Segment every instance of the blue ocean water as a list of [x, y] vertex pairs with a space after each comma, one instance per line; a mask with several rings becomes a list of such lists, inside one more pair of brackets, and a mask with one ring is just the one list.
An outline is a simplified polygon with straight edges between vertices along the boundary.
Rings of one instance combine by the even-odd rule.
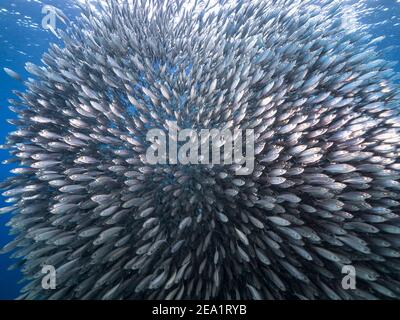
[[[7, 74], [3, 72], [3, 68], [7, 67], [19, 73], [23, 78], [27, 78], [28, 74], [24, 68], [25, 63], [30, 61], [36, 64], [40, 64], [41, 56], [48, 48], [50, 43], [59, 43], [57, 37], [50, 32], [42, 28], [42, 9], [44, 5], [52, 5], [63, 10], [66, 15], [72, 18], [79, 14], [74, 1], [54, 0], [47, 0], [44, 2], [37, 0], [0, 0], [0, 65], [1, 69], [0, 76], [0, 143], [4, 143], [7, 133], [14, 130], [13, 126], [6, 121], [16, 116], [7, 108], [9, 104], [7, 100], [13, 97], [12, 90], [23, 90], [24, 87], [22, 83], [11, 78]], [[13, 299], [17, 297], [22, 285], [17, 283], [21, 278], [21, 273], [17, 270], [9, 271], [8, 268], [16, 261], [10, 259], [10, 255], [0, 255], [0, 299]], [[5, 226], [10, 218], [9, 214], [0, 216], [0, 248], [12, 240], [12, 236], [9, 236], [9, 228]], [[2, 181], [10, 175], [9, 170], [14, 167], [11, 165], [1, 165], [0, 172], [0, 180]], [[8, 158], [8, 152], [0, 149], [0, 159], [2, 161]], [[4, 198], [0, 197], [0, 207], [5, 205]]]
[[[26, 79], [28, 75], [24, 68], [25, 63], [29, 61], [40, 65], [41, 56], [48, 48], [50, 43], [60, 43], [54, 34], [42, 28], [41, 22], [43, 17], [42, 11], [43, 5], [52, 5], [60, 9], [72, 20], [79, 15], [79, 10], [75, 4], [80, 0], [0, 0], [0, 114], [0, 144], [4, 142], [7, 133], [15, 129], [7, 123], [7, 119], [14, 118], [13, 114], [8, 108], [8, 99], [13, 98], [12, 90], [23, 90], [23, 84], [11, 78], [2, 71], [4, 67], [12, 69]], [[358, 13], [362, 24], [368, 24], [369, 32], [376, 37], [384, 35], [385, 39], [378, 45], [383, 49], [398, 46], [385, 52], [385, 58], [394, 61], [400, 61], [400, 0], [369, 0], [361, 2], [365, 4], [365, 9]], [[0, 299], [15, 299], [22, 285], [18, 283], [21, 278], [21, 273], [17, 270], [9, 271], [8, 267], [16, 261], [11, 259], [9, 255], [0, 255]], [[9, 228], [5, 226], [11, 215], [5, 214], [0, 217], [0, 248], [13, 239], [9, 234]], [[3, 180], [10, 175], [9, 170], [13, 169], [11, 165], [1, 165], [0, 170], [0, 180]], [[0, 160], [2, 161], [8, 158], [8, 153], [0, 149]], [[0, 205], [5, 206], [4, 198], [0, 196]], [[400, 73], [400, 64], [394, 68]], [[361, 1], [354, 0], [355, 5]]]

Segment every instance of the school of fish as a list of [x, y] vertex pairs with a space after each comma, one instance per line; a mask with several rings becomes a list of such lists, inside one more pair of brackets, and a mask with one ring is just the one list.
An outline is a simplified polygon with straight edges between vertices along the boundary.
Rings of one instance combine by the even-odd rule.
[[[392, 63], [384, 59], [376, 46], [382, 38], [373, 38], [365, 28], [348, 28], [345, 24], [345, 6], [339, 0], [269, 0], [197, 1], [189, 8], [183, 0], [108, 0], [82, 6], [82, 16], [64, 31], [57, 31], [65, 46], [53, 45], [42, 57], [43, 66], [26, 63], [26, 70], [33, 76], [25, 81], [26, 89], [9, 102], [18, 117], [9, 121], [17, 127], [8, 136], [3, 148], [10, 149], [11, 157], [6, 163], [17, 163], [12, 176], [1, 184], [8, 206], [0, 209], [1, 214], [11, 214], [9, 223], [15, 238], [1, 252], [10, 252], [17, 261], [13, 267], [21, 269], [27, 282], [19, 299], [388, 299], [400, 297], [400, 111], [400, 93]], [[149, 165], [146, 160], [146, 134], [150, 128], [169, 129], [173, 121], [182, 129], [253, 129], [255, 133], [255, 169], [250, 175], [236, 176], [237, 165]], [[57, 271], [57, 289], [45, 290], [41, 286], [43, 265], [53, 265]], [[356, 288], [347, 290], [342, 286], [343, 266], [354, 266], [357, 276]], [[18, 81], [22, 77], [6, 67], [5, 72]]]

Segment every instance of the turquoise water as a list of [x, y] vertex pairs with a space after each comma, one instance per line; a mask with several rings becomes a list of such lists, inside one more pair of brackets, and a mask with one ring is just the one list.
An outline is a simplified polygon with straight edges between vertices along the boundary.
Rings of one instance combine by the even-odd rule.
[[[0, 94], [0, 105], [1, 109], [0, 118], [0, 143], [3, 143], [7, 133], [13, 130], [12, 125], [8, 124], [6, 120], [15, 117], [8, 108], [8, 99], [13, 98], [12, 90], [23, 90], [23, 84], [7, 76], [2, 70], [5, 67], [12, 69], [20, 74], [23, 78], [27, 78], [28, 74], [24, 69], [25, 63], [29, 61], [40, 65], [41, 56], [52, 42], [61, 44], [54, 34], [42, 28], [41, 22], [43, 17], [42, 10], [44, 5], [53, 5], [60, 9], [72, 20], [79, 15], [79, 10], [76, 6], [76, 0], [48, 0], [44, 1], [34, 0], [0, 0], [0, 59], [1, 63], [0, 80], [1, 87]], [[376, 37], [384, 35], [385, 39], [380, 43], [381, 49], [386, 49], [400, 45], [400, 0], [377, 0], [375, 1], [365, 1], [365, 10], [359, 13], [361, 22], [369, 25], [370, 32]], [[8, 271], [8, 267], [15, 262], [7, 255], [0, 255], [0, 299], [15, 299], [21, 286], [18, 282], [21, 278], [21, 274], [18, 270]], [[12, 236], [8, 235], [9, 228], [5, 226], [11, 216], [7, 215], [0, 216], [0, 248], [11, 240]], [[395, 61], [400, 61], [400, 51], [397, 46], [390, 50], [386, 50], [384, 58]], [[9, 170], [13, 167], [8, 165], [2, 165], [0, 171], [0, 180], [4, 180], [9, 174]], [[7, 152], [0, 149], [0, 157], [2, 161], [8, 158]], [[4, 198], [0, 198], [1, 205], [4, 206]], [[396, 65], [396, 70], [400, 73], [400, 66]], [[56, 26], [63, 28], [63, 24]]]

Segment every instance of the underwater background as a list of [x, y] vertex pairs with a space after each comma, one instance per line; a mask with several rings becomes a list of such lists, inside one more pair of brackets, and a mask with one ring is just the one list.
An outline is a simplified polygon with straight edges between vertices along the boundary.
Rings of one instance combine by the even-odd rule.
[[[14, 130], [13, 126], [6, 121], [16, 116], [8, 109], [9, 104], [7, 100], [14, 97], [12, 90], [24, 90], [23, 83], [13, 79], [3, 72], [3, 68], [9, 68], [20, 74], [25, 79], [29, 76], [24, 67], [25, 63], [29, 61], [41, 65], [41, 56], [48, 48], [50, 43], [61, 44], [57, 37], [49, 31], [42, 28], [42, 20], [44, 16], [41, 9], [46, 5], [52, 5], [60, 9], [72, 20], [79, 15], [79, 10], [76, 5], [79, 0], [0, 0], [0, 111], [0, 144], [4, 143], [7, 133]], [[357, 13], [360, 18], [360, 27], [367, 28], [369, 33], [376, 37], [385, 36], [384, 40], [378, 44], [383, 51], [385, 59], [400, 62], [400, 0], [377, 0], [357, 1], [346, 1], [354, 4], [354, 9], [362, 11]], [[20, 270], [7, 270], [16, 261], [10, 258], [10, 254], [0, 255], [0, 299], [15, 299], [23, 285], [19, 283], [22, 277]], [[9, 214], [0, 215], [0, 248], [12, 240], [13, 236], [9, 234], [9, 229], [6, 225], [10, 218]], [[0, 182], [9, 176], [13, 165], [2, 165], [0, 169]], [[8, 151], [0, 150], [0, 162], [8, 158]], [[5, 206], [4, 197], [0, 196], [0, 205]], [[400, 73], [400, 64], [395, 66], [396, 71]], [[60, 22], [58, 28], [65, 27]]]

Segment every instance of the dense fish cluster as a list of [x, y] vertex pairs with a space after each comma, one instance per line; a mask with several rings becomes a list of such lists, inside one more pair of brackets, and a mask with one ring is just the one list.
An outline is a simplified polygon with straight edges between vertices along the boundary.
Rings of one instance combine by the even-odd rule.
[[[16, 238], [2, 250], [12, 251], [28, 282], [20, 299], [376, 299], [400, 297], [400, 193], [400, 144], [399, 89], [394, 83], [393, 65], [380, 56], [374, 39], [360, 28], [350, 28], [345, 23], [346, 9], [340, 1], [276, 0], [194, 1], [190, 7], [184, 0], [165, 1], [147, 0], [124, 1], [110, 0], [82, 6], [82, 17], [60, 35], [66, 45], [62, 49], [54, 44], [43, 57], [43, 67], [27, 63], [26, 68], [35, 78], [26, 80], [27, 90], [11, 101], [17, 131], [10, 133], [5, 144], [13, 156], [8, 163], [18, 163], [13, 176], [1, 185], [10, 205], [0, 211], [14, 213], [9, 223]], [[255, 171], [245, 177], [236, 175], [237, 165], [148, 165], [146, 161], [146, 132], [153, 128], [168, 130], [174, 121], [181, 128], [204, 129], [255, 129]], [[57, 290], [44, 290], [41, 286], [43, 265], [54, 265], [57, 270]], [[357, 274], [356, 290], [344, 290], [342, 268], [345, 264], [355, 266]]]

